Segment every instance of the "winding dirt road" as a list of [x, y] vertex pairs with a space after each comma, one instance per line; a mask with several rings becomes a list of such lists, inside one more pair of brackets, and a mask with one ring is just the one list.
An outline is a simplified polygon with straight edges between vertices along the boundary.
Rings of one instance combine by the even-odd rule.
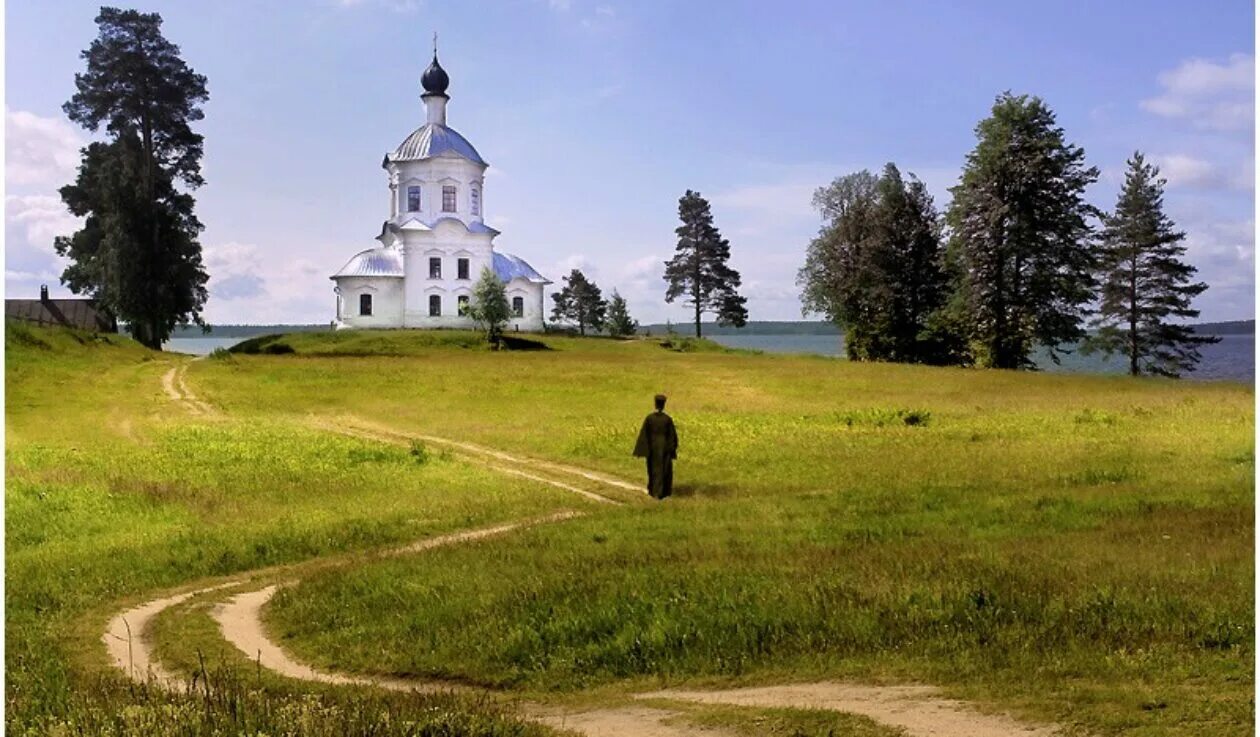
[[[1006, 715], [981, 713], [965, 703], [942, 697], [937, 689], [926, 686], [875, 686], [827, 682], [718, 690], [666, 690], [634, 695], [651, 704], [572, 710], [522, 703], [521, 715], [557, 727], [599, 737], [720, 737], [728, 733], [677, 724], [681, 712], [668, 708], [671, 701], [755, 708], [787, 708], [824, 710], [862, 715], [914, 737], [1048, 737], [1060, 731], [1052, 725], [1022, 723]], [[262, 609], [282, 585], [292, 583], [293, 565], [251, 572], [229, 582], [166, 595], [127, 609], [110, 620], [103, 638], [112, 663], [134, 680], [150, 680], [172, 689], [187, 681], [164, 669], [156, 658], [148, 638], [149, 624], [161, 613], [194, 597], [253, 584], [249, 589], [232, 592], [211, 611], [224, 639], [261, 666], [286, 677], [315, 682], [424, 692], [461, 690], [461, 685], [443, 681], [412, 679], [385, 679], [317, 670], [293, 658], [270, 638], [262, 622]], [[382, 442], [404, 444], [416, 440], [446, 447], [499, 472], [520, 476], [609, 505], [623, 505], [626, 492], [644, 495], [642, 487], [597, 472], [548, 461], [521, 457], [483, 446], [428, 435], [407, 434], [355, 419], [311, 419], [314, 427]], [[582, 514], [564, 510], [553, 515], [425, 539], [384, 552], [388, 556], [416, 554], [437, 547], [468, 542], [509, 533], [529, 526], [564, 521]], [[161, 379], [165, 395], [194, 415], [207, 416], [218, 411], [192, 394], [186, 382], [187, 362], [168, 371]], [[580, 478], [604, 492], [582, 488], [554, 478], [553, 474]]]

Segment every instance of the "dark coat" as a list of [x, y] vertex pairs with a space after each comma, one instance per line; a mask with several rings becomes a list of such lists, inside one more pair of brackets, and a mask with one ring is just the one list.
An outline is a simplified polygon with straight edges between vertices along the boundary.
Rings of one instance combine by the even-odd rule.
[[648, 474], [648, 490], [650, 495], [659, 499], [669, 496], [672, 492], [672, 461], [677, 458], [678, 437], [672, 418], [662, 411], [656, 411], [646, 417], [641, 427], [634, 451], [634, 456], [646, 458]]

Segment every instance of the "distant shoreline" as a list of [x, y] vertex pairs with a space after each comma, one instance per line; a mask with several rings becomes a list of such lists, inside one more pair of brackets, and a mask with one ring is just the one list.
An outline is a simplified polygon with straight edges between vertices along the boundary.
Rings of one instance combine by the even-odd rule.
[[[842, 332], [832, 323], [816, 321], [753, 321], [743, 328], [724, 327], [711, 323], [702, 323], [702, 331], [706, 336], [717, 335], [816, 335], [839, 336]], [[226, 325], [212, 326], [210, 333], [203, 333], [200, 327], [176, 328], [170, 337], [180, 339], [205, 337], [244, 338], [276, 333], [311, 332], [330, 330], [329, 324], [271, 324], [267, 325]], [[1198, 333], [1209, 335], [1255, 334], [1255, 319], [1202, 323], [1193, 326]], [[641, 325], [639, 332], [654, 335], [663, 335], [671, 329], [681, 335], [693, 334], [694, 325], [686, 323], [659, 324]]]

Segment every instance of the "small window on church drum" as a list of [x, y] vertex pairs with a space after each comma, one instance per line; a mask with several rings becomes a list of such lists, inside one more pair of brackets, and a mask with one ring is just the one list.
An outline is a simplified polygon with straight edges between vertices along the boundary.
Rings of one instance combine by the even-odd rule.
[[435, 317], [441, 315], [441, 299], [439, 295], [430, 295], [429, 300], [429, 315]]
[[471, 214], [475, 216], [480, 216], [480, 190], [478, 186], [474, 185], [470, 189], [470, 204]]
[[372, 316], [372, 295], [368, 294], [361, 294], [359, 302], [359, 314], [362, 316]]
[[442, 212], [456, 212], [456, 187], [452, 185], [444, 185], [442, 189]]
[[469, 296], [465, 295], [461, 295], [457, 297], [458, 313], [461, 316], [466, 316], [468, 313], [470, 302]]
[[512, 309], [515, 317], [523, 317], [524, 307], [524, 302], [523, 298], [518, 296], [519, 297], [513, 297], [512, 302]]
[[469, 279], [469, 259], [465, 258], [459, 258], [457, 261], [457, 275], [458, 279], [465, 280]]
[[417, 212], [421, 210], [421, 188], [418, 186], [409, 186], [407, 189], [407, 208], [409, 212]]
[[431, 279], [440, 279], [442, 275], [441, 272], [441, 257], [431, 257], [429, 260], [429, 273]]

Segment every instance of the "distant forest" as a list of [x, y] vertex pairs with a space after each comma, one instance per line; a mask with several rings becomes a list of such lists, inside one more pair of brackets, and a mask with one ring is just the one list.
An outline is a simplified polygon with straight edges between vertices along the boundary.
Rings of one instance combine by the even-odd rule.
[[[743, 328], [725, 327], [710, 323], [703, 323], [703, 331], [706, 336], [721, 335], [818, 335], [835, 336], [841, 333], [834, 324], [820, 321], [751, 321]], [[202, 337], [225, 338], [241, 337], [245, 338], [277, 333], [327, 331], [331, 327], [327, 324], [299, 324], [295, 325], [274, 324], [270, 325], [214, 325], [208, 334], [202, 332], [201, 328], [194, 326], [174, 329], [171, 338], [198, 338]], [[1195, 324], [1195, 331], [1201, 334], [1222, 335], [1255, 334], [1255, 319]], [[640, 334], [663, 335], [671, 328], [676, 332], [684, 333], [691, 328], [689, 324], [652, 324], [639, 327]]]

